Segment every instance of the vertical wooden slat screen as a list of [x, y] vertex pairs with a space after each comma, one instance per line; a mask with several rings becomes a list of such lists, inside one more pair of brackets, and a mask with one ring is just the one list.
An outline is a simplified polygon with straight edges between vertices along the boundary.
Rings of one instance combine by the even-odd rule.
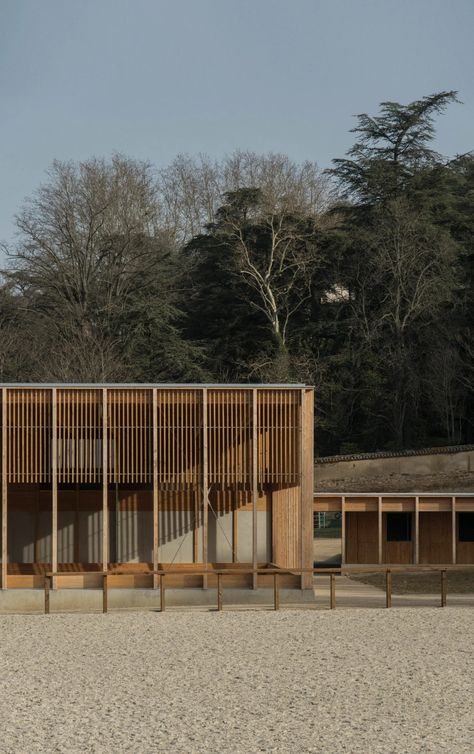
[[[196, 488], [200, 485], [202, 470], [202, 389], [156, 389], [157, 485], [177, 485]], [[208, 388], [207, 424], [208, 458], [208, 482], [223, 489], [236, 486], [240, 489], [250, 489], [252, 480], [252, 393], [250, 389]], [[108, 393], [108, 481], [123, 484], [151, 484], [153, 480], [153, 391], [137, 387], [132, 389], [109, 388]], [[96, 484], [102, 482], [102, 407], [100, 390], [92, 388], [57, 388], [57, 478], [59, 483]], [[7, 389], [7, 415], [8, 483], [51, 483], [52, 414], [51, 389], [33, 388]], [[300, 484], [300, 449], [299, 426], [300, 390], [258, 388], [257, 396], [258, 485], [277, 484]]]
[[98, 484], [102, 478], [102, 462], [101, 455], [102, 433], [102, 414], [101, 395], [99, 390], [91, 389], [57, 389], [58, 460], [58, 482], [63, 483], [90, 484]]
[[122, 484], [153, 483], [153, 395], [151, 390], [143, 389], [108, 389], [108, 441], [109, 445], [108, 464], [108, 481]]
[[201, 484], [202, 452], [202, 391], [194, 389], [158, 389], [157, 394], [157, 425], [158, 485], [180, 485], [186, 488], [191, 487], [197, 487]]
[[300, 477], [300, 423], [299, 419], [301, 396], [301, 390], [275, 389], [263, 389], [258, 391], [258, 482], [260, 486], [267, 484], [281, 484], [294, 485], [299, 483]]
[[51, 470], [52, 410], [51, 391], [46, 389], [38, 389], [13, 389], [7, 391], [7, 410], [6, 423], [8, 464], [7, 465], [7, 478], [9, 483], [51, 483]]
[[215, 484], [223, 488], [237, 485], [243, 488], [249, 488], [252, 480], [252, 452], [251, 448], [252, 434], [252, 390], [217, 390], [213, 389], [208, 391], [208, 442], [209, 464], [209, 483]]

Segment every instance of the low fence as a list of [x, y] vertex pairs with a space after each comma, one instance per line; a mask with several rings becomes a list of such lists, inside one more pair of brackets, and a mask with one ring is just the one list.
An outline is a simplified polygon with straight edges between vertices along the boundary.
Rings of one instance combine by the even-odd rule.
[[[217, 576], [217, 592], [216, 607], [218, 611], [222, 611], [224, 606], [224, 587], [225, 577], [236, 574], [243, 575], [250, 575], [256, 579], [260, 575], [271, 575], [273, 579], [273, 610], [280, 610], [280, 593], [279, 578], [283, 576], [299, 576], [310, 573], [314, 576], [323, 574], [329, 577], [329, 601], [330, 609], [336, 609], [336, 575], [348, 575], [358, 573], [385, 573], [385, 603], [387, 608], [392, 607], [392, 573], [403, 573], [438, 572], [440, 580], [440, 606], [445, 608], [447, 599], [447, 571], [457, 571], [474, 570], [474, 565], [456, 566], [451, 565], [441, 566], [400, 566], [346, 566], [333, 568], [293, 569], [284, 570], [275, 568], [257, 569], [194, 570], [172, 569], [138, 572], [139, 575], [159, 576], [160, 611], [164, 612], [166, 608], [166, 576], [173, 575], [186, 575], [190, 574], [205, 577], [211, 575]], [[50, 614], [50, 593], [54, 577], [75, 576], [75, 572], [47, 572], [44, 577], [44, 614]], [[108, 613], [109, 576], [124, 575], [130, 572], [112, 571], [95, 572], [102, 577], [102, 609], [104, 613]]]

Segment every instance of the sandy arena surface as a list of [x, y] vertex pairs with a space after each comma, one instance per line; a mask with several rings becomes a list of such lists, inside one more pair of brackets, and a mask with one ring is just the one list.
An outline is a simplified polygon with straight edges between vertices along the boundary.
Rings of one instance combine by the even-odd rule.
[[0, 680], [1, 700], [0, 753], [5, 754], [65, 753], [144, 754], [210, 752], [214, 754], [251, 752], [401, 754], [432, 752], [472, 753], [474, 749], [474, 670], [472, 652], [473, 608], [422, 608], [317, 611], [268, 611], [132, 613], [0, 617]]

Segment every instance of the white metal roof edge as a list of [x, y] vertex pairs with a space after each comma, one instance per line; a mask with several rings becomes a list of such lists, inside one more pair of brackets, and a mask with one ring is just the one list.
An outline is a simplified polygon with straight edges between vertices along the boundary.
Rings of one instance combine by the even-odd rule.
[[319, 492], [317, 491], [313, 492], [313, 497], [383, 497], [463, 497], [474, 497], [474, 490], [470, 492], [469, 491], [457, 492], [453, 491], [443, 492], [416, 491], [410, 492], [342, 492]]
[[130, 388], [147, 389], [154, 388], [181, 389], [197, 388], [224, 389], [251, 389], [255, 388], [268, 389], [301, 389], [306, 388], [311, 389], [314, 387], [301, 383], [210, 383], [79, 383], [39, 383], [17, 382], [15, 383], [0, 383], [0, 388], [79, 388], [77, 389], [86, 388], [119, 388], [126, 389]]

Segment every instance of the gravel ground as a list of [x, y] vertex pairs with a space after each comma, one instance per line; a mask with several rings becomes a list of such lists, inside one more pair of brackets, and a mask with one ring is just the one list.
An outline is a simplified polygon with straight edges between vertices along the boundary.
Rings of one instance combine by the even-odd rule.
[[470, 607], [377, 610], [312, 611], [268, 611], [132, 613], [0, 617], [0, 753], [5, 754], [65, 753], [141, 754], [210, 752], [214, 754], [265, 752], [356, 754], [444, 752], [473, 754], [474, 744], [472, 633], [474, 612]]

